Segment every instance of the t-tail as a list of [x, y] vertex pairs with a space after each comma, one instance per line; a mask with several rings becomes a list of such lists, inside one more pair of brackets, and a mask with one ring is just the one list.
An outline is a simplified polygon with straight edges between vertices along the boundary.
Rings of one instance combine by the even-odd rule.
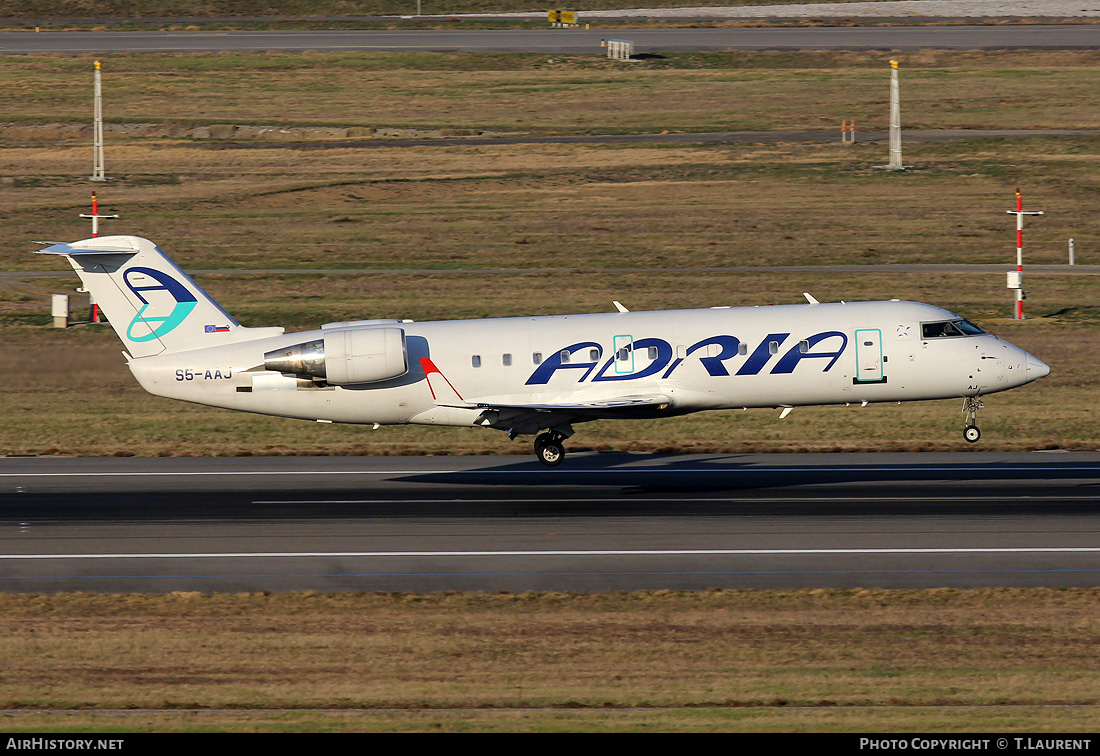
[[38, 253], [62, 255], [68, 260], [126, 347], [131, 357], [138, 358], [272, 336], [283, 332], [282, 328], [244, 328], [151, 241], [140, 237], [119, 235], [85, 239], [71, 243], [54, 243]]

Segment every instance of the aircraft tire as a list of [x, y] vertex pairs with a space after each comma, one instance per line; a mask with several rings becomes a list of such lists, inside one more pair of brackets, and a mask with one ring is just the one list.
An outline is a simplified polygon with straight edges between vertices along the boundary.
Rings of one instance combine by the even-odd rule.
[[964, 429], [964, 436], [965, 440], [971, 443], [975, 443], [980, 439], [981, 435], [980, 431], [977, 426], [969, 425]]
[[564, 459], [565, 455], [565, 451], [563, 445], [559, 442], [555, 440], [548, 440], [541, 443], [536, 443], [536, 456], [541, 463], [547, 466], [551, 467], [560, 465]]

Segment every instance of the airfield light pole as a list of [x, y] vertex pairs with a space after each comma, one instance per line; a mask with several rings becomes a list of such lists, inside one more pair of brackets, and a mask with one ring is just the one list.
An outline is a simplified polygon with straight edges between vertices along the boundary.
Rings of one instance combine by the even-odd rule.
[[[902, 152], [900, 106], [900, 94], [898, 60], [891, 60], [890, 111], [889, 152], [889, 163], [885, 165], [873, 166], [890, 170], [906, 170], [902, 162]], [[853, 122], [851, 141], [855, 142], [854, 121]]]
[[1042, 215], [1044, 211], [1022, 211], [1022, 196], [1018, 188], [1016, 194], [1016, 210], [1005, 211], [1009, 214], [1015, 214], [1017, 219], [1017, 268], [1014, 276], [1011, 271], [1008, 275], [1008, 288], [1015, 290], [1015, 306], [1014, 319], [1023, 319], [1023, 305], [1024, 293], [1022, 281], [1022, 247], [1023, 215]]
[[101, 74], [101, 64], [97, 59], [94, 63], [94, 164], [93, 174], [89, 179], [95, 181], [105, 181], [104, 164], [103, 139]]
[[101, 62], [97, 60], [94, 63], [94, 170], [90, 180], [95, 181], [107, 181], [104, 171], [103, 133], [102, 112], [101, 73]]
[[900, 89], [899, 82], [898, 61], [891, 59], [890, 118], [890, 145], [889, 149], [890, 157], [888, 168], [892, 170], [905, 170], [902, 161], [901, 128], [900, 119]]

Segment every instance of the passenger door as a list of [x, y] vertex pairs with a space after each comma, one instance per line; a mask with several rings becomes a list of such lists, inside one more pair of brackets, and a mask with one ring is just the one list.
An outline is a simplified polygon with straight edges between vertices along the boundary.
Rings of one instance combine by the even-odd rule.
[[855, 332], [857, 369], [855, 383], [885, 383], [884, 362], [882, 350], [882, 342], [881, 329], [860, 329]]

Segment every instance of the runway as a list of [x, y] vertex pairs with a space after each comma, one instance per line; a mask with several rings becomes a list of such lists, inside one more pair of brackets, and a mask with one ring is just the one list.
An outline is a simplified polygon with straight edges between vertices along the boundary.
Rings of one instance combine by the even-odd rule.
[[572, 454], [563, 468], [545, 469], [527, 457], [106, 459], [0, 458], [0, 590], [20, 592], [89, 591], [125, 592], [306, 590], [329, 591], [562, 591], [711, 588], [1093, 586], [1100, 582], [1100, 452], [1065, 453], [859, 454], [674, 456], [622, 454]]
[[0, 35], [0, 54], [64, 53], [71, 54], [240, 52], [245, 51], [343, 51], [514, 52], [580, 54], [602, 54], [601, 40], [612, 38], [632, 40], [637, 55], [677, 52], [739, 50], [887, 50], [910, 51], [929, 48], [948, 49], [1095, 49], [1100, 46], [1100, 25], [1031, 24], [1019, 25], [773, 28], [561, 29], [529, 30], [360, 30], [169, 32], [126, 31], [80, 32], [13, 32]]

